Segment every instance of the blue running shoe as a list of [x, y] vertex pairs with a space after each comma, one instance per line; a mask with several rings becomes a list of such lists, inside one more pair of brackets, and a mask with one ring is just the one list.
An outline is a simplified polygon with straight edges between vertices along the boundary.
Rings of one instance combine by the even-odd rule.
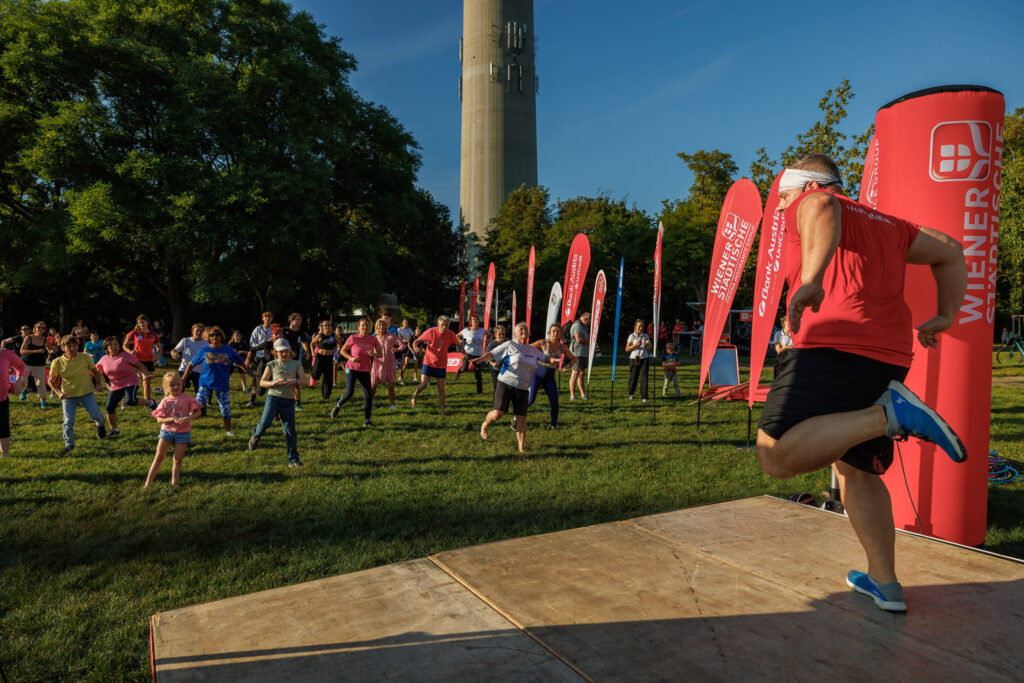
[[846, 582], [855, 591], [872, 597], [876, 605], [883, 610], [894, 612], [905, 612], [907, 608], [902, 587], [898, 582], [883, 584], [877, 584], [868, 574], [852, 569], [847, 575]]
[[886, 434], [889, 438], [898, 439], [912, 436], [937, 444], [955, 463], [964, 462], [967, 458], [966, 450], [961, 440], [947, 423], [903, 384], [893, 380], [875, 404], [883, 406], [888, 423]]

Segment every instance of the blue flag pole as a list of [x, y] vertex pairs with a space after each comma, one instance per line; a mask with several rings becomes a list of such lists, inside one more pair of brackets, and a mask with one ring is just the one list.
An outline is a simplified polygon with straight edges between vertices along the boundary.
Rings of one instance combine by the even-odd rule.
[[623, 284], [624, 257], [620, 257], [620, 267], [618, 280], [613, 338], [613, 350], [611, 380], [612, 386], [610, 396], [610, 408], [613, 409], [614, 397], [614, 387], [617, 359], [617, 348], [620, 320], [620, 314]]

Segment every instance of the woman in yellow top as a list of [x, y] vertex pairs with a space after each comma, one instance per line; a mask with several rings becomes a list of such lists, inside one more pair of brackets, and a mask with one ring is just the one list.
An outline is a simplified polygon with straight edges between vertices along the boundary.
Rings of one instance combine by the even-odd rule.
[[65, 353], [52, 361], [48, 384], [62, 402], [63, 414], [63, 437], [65, 445], [63, 454], [69, 454], [74, 448], [74, 430], [77, 406], [82, 406], [94, 421], [98, 438], [103, 439], [106, 435], [103, 418], [94, 396], [94, 380], [99, 381], [100, 374], [89, 354], [79, 354], [78, 339], [72, 335], [65, 335], [59, 344]]

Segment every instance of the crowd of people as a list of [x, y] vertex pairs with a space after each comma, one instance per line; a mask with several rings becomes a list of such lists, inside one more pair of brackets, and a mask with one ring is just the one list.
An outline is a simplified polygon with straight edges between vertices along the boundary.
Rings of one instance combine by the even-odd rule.
[[[127, 334], [102, 338], [79, 320], [65, 336], [41, 321], [2, 341], [0, 360], [0, 438], [3, 458], [10, 454], [9, 390], [24, 400], [34, 391], [43, 410], [59, 399], [62, 410], [63, 456], [74, 451], [77, 412], [81, 407], [91, 419], [99, 439], [120, 437], [117, 411], [140, 405], [149, 409], [159, 426], [156, 453], [144, 486], [152, 485], [169, 450], [173, 456], [171, 483], [177, 485], [194, 418], [205, 417], [214, 398], [226, 436], [232, 437], [231, 379], [236, 373], [251, 408], [263, 399], [263, 413], [249, 436], [248, 448], [253, 451], [276, 418], [283, 426], [289, 467], [301, 466], [296, 428], [296, 412], [304, 410], [301, 393], [304, 386], [319, 386], [322, 398], [329, 401], [336, 385], [344, 389], [329, 414], [336, 419], [359, 385], [363, 400], [363, 425], [370, 428], [378, 389], [386, 388], [388, 409], [397, 410], [396, 385], [403, 386], [410, 369], [414, 386], [408, 406], [415, 408], [432, 381], [436, 384], [439, 414], [446, 415], [446, 384], [451, 370], [457, 380], [463, 372], [473, 372], [477, 394], [484, 394], [484, 372], [490, 374], [494, 405], [481, 424], [481, 438], [488, 438], [488, 428], [511, 409], [519, 450], [525, 452], [526, 412], [543, 389], [549, 403], [549, 430], [559, 426], [559, 371], [569, 373], [569, 401], [587, 400], [585, 383], [591, 320], [586, 311], [564, 328], [553, 324], [545, 337], [530, 344], [526, 323], [516, 325], [511, 334], [500, 324], [486, 331], [475, 313], [458, 333], [449, 329], [449, 317], [441, 315], [432, 325], [413, 327], [408, 317], [395, 326], [386, 310], [376, 320], [360, 319], [357, 333], [347, 334], [330, 320], [320, 320], [312, 337], [305, 332], [303, 315], [293, 312], [283, 327], [268, 310], [248, 336], [235, 328], [229, 338], [221, 327], [194, 323], [186, 336], [173, 344], [161, 325], [140, 314]], [[650, 361], [651, 345], [642, 320], [636, 320], [636, 331], [626, 343], [631, 356], [630, 396]], [[677, 357], [670, 341], [662, 358], [665, 375], [664, 395], [676, 370]], [[164, 372], [159, 386], [152, 386], [158, 365], [166, 365], [168, 356], [178, 367]], [[646, 375], [641, 380], [642, 401], [647, 399]], [[96, 395], [107, 394], [102, 411]]]

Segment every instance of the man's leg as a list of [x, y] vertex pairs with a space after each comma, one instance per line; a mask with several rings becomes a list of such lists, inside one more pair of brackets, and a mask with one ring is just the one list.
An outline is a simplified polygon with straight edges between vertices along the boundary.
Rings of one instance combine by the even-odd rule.
[[867, 557], [868, 562], [867, 573], [878, 583], [886, 584], [897, 581], [895, 570], [895, 530], [889, 493], [880, 476], [855, 468], [842, 461], [837, 461], [833, 466], [839, 479], [842, 501], [854, 529]]
[[884, 408], [878, 404], [861, 410], [812, 417], [797, 424], [788, 430], [777, 441], [759, 428], [757, 438], [758, 459], [765, 473], [775, 478], [787, 479], [802, 473], [816, 471], [835, 462], [852, 447], [867, 440], [885, 435], [888, 424]]

